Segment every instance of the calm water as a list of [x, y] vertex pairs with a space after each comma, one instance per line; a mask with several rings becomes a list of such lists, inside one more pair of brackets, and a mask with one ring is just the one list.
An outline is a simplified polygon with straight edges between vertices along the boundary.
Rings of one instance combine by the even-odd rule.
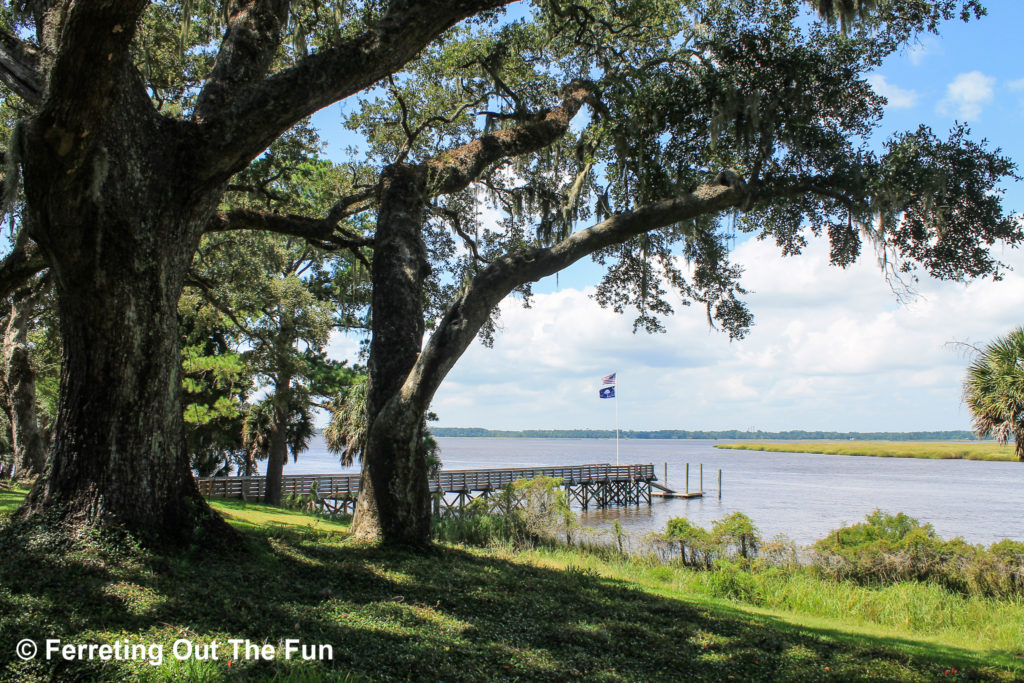
[[[711, 441], [631, 440], [619, 442], [621, 463], [654, 463], [656, 475], [662, 481], [664, 464], [668, 463], [668, 486], [680, 491], [685, 486], [685, 463], [690, 462], [690, 489], [698, 489], [698, 464], [703, 463], [705, 498], [692, 500], [654, 500], [652, 505], [581, 513], [581, 522], [601, 527], [617, 519], [631, 532], [662, 530], [668, 519], [682, 515], [705, 526], [731, 512], [740, 510], [752, 518], [767, 538], [781, 533], [802, 544], [810, 543], [845, 523], [857, 522], [877, 507], [889, 512], [903, 512], [931, 524], [944, 537], [962, 536], [970, 542], [987, 544], [1005, 538], [1024, 541], [1024, 464], [951, 460], [928, 460], [756, 452], [715, 449]], [[452, 438], [439, 438], [445, 468], [487, 468], [615, 462], [615, 442], [609, 440]], [[295, 462], [287, 464], [285, 474], [350, 471], [358, 468], [342, 468], [319, 440]], [[717, 469], [723, 472], [722, 499], [717, 498]]]

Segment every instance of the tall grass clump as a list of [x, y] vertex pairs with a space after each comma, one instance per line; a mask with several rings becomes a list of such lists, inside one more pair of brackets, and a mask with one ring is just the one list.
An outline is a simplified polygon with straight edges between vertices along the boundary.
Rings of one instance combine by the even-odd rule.
[[532, 547], [539, 543], [561, 541], [571, 545], [576, 521], [559, 478], [538, 477], [533, 479], [517, 481], [507, 485], [490, 496], [475, 499], [460, 513], [438, 520], [434, 527], [434, 538], [443, 542], [482, 546], [497, 544], [510, 544], [516, 547]]

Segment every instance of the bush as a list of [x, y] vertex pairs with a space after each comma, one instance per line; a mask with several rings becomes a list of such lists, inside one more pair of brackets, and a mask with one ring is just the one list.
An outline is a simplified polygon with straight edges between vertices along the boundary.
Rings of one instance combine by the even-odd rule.
[[670, 519], [667, 524], [664, 536], [666, 541], [678, 544], [679, 558], [684, 565], [710, 569], [714, 561], [716, 554], [711, 534], [707, 530], [693, 524], [684, 517]]
[[572, 532], [576, 523], [560, 479], [543, 477], [513, 482], [491, 496], [475, 499], [461, 515], [441, 520], [435, 524], [434, 535], [438, 540], [475, 545], [486, 545], [507, 541], [518, 547], [529, 547], [543, 541], [563, 540], [567, 543], [572, 543]]
[[712, 523], [712, 541], [719, 548], [722, 556], [735, 555], [745, 561], [749, 561], [755, 558], [761, 543], [760, 534], [750, 518], [741, 512], [735, 512]]
[[740, 512], [735, 512], [714, 522], [710, 532], [682, 517], [670, 519], [660, 540], [677, 546], [681, 563], [688, 566], [709, 569], [721, 561], [733, 558], [742, 565], [747, 566], [755, 558], [762, 543], [759, 532], [750, 518]]
[[933, 527], [901, 513], [891, 515], [877, 510], [866, 517], [865, 522], [838, 529], [814, 545], [813, 565], [821, 576], [837, 580], [851, 580], [864, 584], [889, 584], [905, 581], [931, 581], [960, 593], [977, 593], [993, 596], [1020, 595], [1024, 586], [1024, 544], [1006, 540], [994, 544], [988, 549], [968, 544], [961, 538], [945, 540], [936, 535]]

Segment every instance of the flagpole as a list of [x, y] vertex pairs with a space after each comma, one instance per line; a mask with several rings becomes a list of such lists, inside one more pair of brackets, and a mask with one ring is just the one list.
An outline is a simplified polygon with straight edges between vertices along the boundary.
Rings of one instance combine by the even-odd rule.
[[618, 393], [616, 391], [615, 396], [616, 418], [616, 465], [619, 466], [619, 421], [618, 412], [617, 397]]

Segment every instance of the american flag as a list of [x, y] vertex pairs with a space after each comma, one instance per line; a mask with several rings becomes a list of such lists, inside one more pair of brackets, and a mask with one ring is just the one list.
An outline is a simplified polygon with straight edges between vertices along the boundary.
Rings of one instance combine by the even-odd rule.
[[602, 378], [602, 385], [615, 385], [616, 381], [616, 372]]

